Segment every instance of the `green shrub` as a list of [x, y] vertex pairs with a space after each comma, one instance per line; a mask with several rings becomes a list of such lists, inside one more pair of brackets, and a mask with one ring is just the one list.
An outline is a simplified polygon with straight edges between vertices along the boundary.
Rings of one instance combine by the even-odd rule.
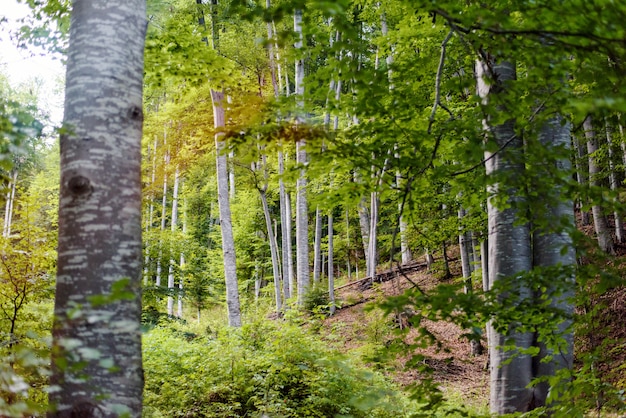
[[144, 336], [144, 365], [146, 382], [144, 397], [146, 416], [189, 417], [258, 417], [264, 414], [274, 417], [407, 417], [406, 406], [408, 402], [387, 382], [379, 375], [355, 366], [349, 359], [327, 348], [321, 341], [300, 328], [286, 323], [258, 322], [236, 330], [232, 329], [222, 331], [214, 341], [202, 336], [190, 341], [181, 337], [180, 333], [159, 326]]

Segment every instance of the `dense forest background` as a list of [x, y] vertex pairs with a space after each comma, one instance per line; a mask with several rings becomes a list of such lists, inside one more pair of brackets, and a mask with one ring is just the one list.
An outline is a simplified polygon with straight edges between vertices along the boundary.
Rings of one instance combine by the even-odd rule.
[[[619, 416], [624, 411], [625, 367], [623, 320], [624, 186], [626, 163], [624, 62], [626, 6], [609, 0], [465, 2], [340, 0], [336, 1], [148, 0], [143, 76], [142, 223], [141, 323], [144, 373], [143, 416], [294, 417], [484, 416], [517, 412], [529, 416]], [[0, 349], [5, 360], [0, 367], [0, 416], [45, 416], [54, 368], [50, 364], [53, 317], [61, 161], [58, 138], [72, 134], [69, 125], [53, 127], [38, 105], [42, 94], [35, 83], [14, 86], [1, 76], [0, 121], [4, 222], [0, 248]], [[71, 3], [27, 1], [34, 14], [15, 35], [19, 40], [66, 53]], [[441, 358], [450, 349], [466, 351], [480, 389], [464, 391], [447, 384]], [[91, 347], [76, 345], [72, 354], [77, 376], [87, 362], [117, 373], [115, 364]], [[99, 306], [130, 298], [123, 283], [88, 303]], [[443, 324], [452, 324], [455, 340], [442, 341]]]

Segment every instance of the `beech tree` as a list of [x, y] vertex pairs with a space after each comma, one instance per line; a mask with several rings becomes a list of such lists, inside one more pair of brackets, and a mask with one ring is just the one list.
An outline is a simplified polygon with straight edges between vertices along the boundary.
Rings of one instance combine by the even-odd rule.
[[59, 239], [53, 339], [53, 371], [50, 399], [53, 409], [49, 416], [56, 417], [84, 416], [141, 416], [143, 380], [140, 325], [141, 301], [141, 166], [143, 48], [146, 25], [145, 0], [95, 2], [86, 0], [75, 0], [72, 5], [66, 84], [64, 131], [61, 138], [61, 179], [59, 211]]

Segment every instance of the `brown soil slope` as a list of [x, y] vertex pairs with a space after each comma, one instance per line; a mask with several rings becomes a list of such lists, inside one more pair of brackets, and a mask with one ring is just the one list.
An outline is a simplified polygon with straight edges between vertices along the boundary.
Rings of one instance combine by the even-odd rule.
[[[378, 345], [384, 351], [384, 345], [396, 334], [392, 329], [401, 327], [400, 322], [405, 323], [402, 319], [392, 318], [384, 319], [381, 314], [372, 309], [376, 302], [386, 296], [399, 295], [414, 283], [426, 290], [441, 282], [427, 271], [425, 264], [417, 264], [410, 267], [411, 272], [406, 273], [410, 281], [401, 275], [391, 274], [383, 275], [383, 282], [373, 284], [371, 280], [363, 280], [339, 288], [337, 296], [344, 308], [337, 310], [336, 314], [326, 320], [325, 329], [339, 329], [343, 339], [343, 349], [350, 351], [358, 350], [370, 345]], [[416, 382], [419, 378], [419, 373], [406, 367], [406, 363], [414, 352], [426, 356], [425, 362], [434, 370], [434, 381], [445, 391], [459, 394], [476, 406], [485, 406], [488, 402], [488, 387], [487, 354], [472, 356], [469, 342], [462, 337], [463, 331], [455, 325], [445, 322], [423, 321], [426, 327], [442, 345], [441, 349], [434, 348], [416, 349], [398, 356], [390, 369], [385, 369], [399, 384], [406, 385]], [[418, 331], [411, 328], [405, 338], [405, 342], [412, 343], [419, 337]], [[453, 276], [458, 266], [453, 262], [451, 265]], [[374, 319], [379, 324], [365, 323]]]

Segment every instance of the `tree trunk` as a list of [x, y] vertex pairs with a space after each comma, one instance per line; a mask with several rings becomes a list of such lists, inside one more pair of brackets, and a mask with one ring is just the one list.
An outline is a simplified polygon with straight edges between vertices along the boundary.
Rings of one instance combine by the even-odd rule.
[[[309, 286], [308, 233], [308, 208], [306, 192], [307, 184], [307, 180], [305, 176], [304, 169], [302, 169], [296, 185], [296, 248], [297, 258], [296, 256], [298, 288], [297, 292], [298, 298], [298, 304], [302, 306], [304, 296], [308, 291]], [[296, 103], [300, 112], [304, 112], [304, 61], [301, 57], [297, 57], [295, 65], [295, 85]], [[295, 48], [297, 53], [301, 53], [303, 46], [302, 23], [302, 9], [297, 9], [294, 13], [294, 31], [297, 37]], [[305, 141], [302, 139], [296, 143], [297, 163], [303, 166], [307, 164], [307, 154], [305, 148]], [[302, 122], [302, 114], [297, 117], [296, 123]]]
[[[269, 64], [274, 95], [277, 99], [280, 96], [279, 77], [277, 77], [276, 59], [274, 51], [276, 49], [273, 30], [273, 22], [268, 21], [266, 25], [267, 27], [268, 45], [268, 50]], [[266, 0], [266, 8], [268, 11], [271, 7], [271, 0]]]
[[[488, 285], [490, 290], [497, 281], [502, 281], [523, 300], [530, 298], [530, 291], [521, 284], [516, 282], [516, 275], [530, 271], [532, 264], [528, 224], [517, 222], [520, 216], [516, 205], [522, 202], [517, 186], [511, 181], [505, 181], [520, 175], [524, 170], [523, 160], [520, 156], [523, 151], [523, 140], [515, 134], [514, 120], [508, 120], [502, 124], [488, 128], [490, 139], [494, 141], [501, 152], [495, 153], [485, 152], [486, 170], [488, 176], [497, 176], [500, 180], [488, 187], [488, 262]], [[498, 332], [488, 323], [490, 368], [490, 408], [492, 413], [501, 414], [528, 411], [532, 394], [528, 386], [532, 379], [532, 358], [528, 355], [519, 353], [517, 349], [506, 350], [502, 348], [512, 343], [519, 349], [529, 349], [533, 342], [533, 335], [529, 333], [521, 333], [511, 328], [505, 335]], [[476, 68], [478, 92], [485, 102], [493, 90], [505, 88], [505, 84], [515, 79], [515, 65], [509, 62], [491, 63], [478, 62]], [[506, 209], [494, 205], [494, 197], [499, 193], [506, 193], [511, 203]], [[492, 80], [498, 80], [494, 85]]]
[[[460, 227], [459, 242], [459, 247], [461, 259], [462, 275], [464, 279], [465, 285], [464, 285], [466, 293], [470, 292], [472, 284], [471, 281], [471, 258], [470, 254], [471, 238], [470, 234], [468, 232], [464, 231], [462, 227]], [[458, 211], [458, 217], [460, 222], [466, 216], [466, 212], [462, 207]]]
[[335, 313], [335, 305], [334, 282], [334, 249], [333, 234], [334, 236], [333, 215], [331, 211], [328, 216], [328, 282], [329, 290], [330, 312], [331, 315]]
[[350, 255], [351, 251], [350, 226], [349, 211], [347, 208], [345, 212], [346, 226], [346, 264], [348, 280], [349, 282], [352, 279]]
[[[183, 297], [184, 277], [185, 267], [186, 261], [184, 251], [181, 251], [179, 264], [181, 272], [179, 279], [179, 290], [177, 308], [177, 316], [182, 319], [183, 316]], [[187, 238], [187, 203], [185, 198], [183, 201], [183, 225], [182, 230], [184, 240]], [[183, 184], [181, 180], [181, 188]]]
[[[150, 201], [148, 213], [148, 218], [145, 227], [146, 234], [152, 228], [154, 217], [154, 189], [156, 181], [156, 161], [158, 141], [158, 136], [155, 135], [152, 153], [152, 160], [151, 175], [150, 190], [148, 197]], [[146, 242], [146, 249], [144, 259], [143, 282], [144, 286], [149, 286], [150, 258], [149, 250], [147, 250], [149, 242]]]
[[[173, 189], [172, 206], [171, 229], [172, 234], [176, 233], [178, 221], [178, 196], [180, 176], [179, 169], [180, 168], [176, 167]], [[173, 294], [175, 286], [175, 279], [174, 268], [176, 261], [172, 258], [170, 258], [168, 277], [168, 287], [167, 310], [168, 316], [173, 316], [174, 312], [174, 301]]]
[[225, 118], [223, 105], [224, 93], [220, 91], [211, 90], [211, 96], [213, 104], [214, 120], [214, 125], [218, 132], [215, 134], [217, 181], [218, 187], [218, 200], [220, 216], [220, 226], [222, 238], [222, 246], [224, 270], [226, 289], [226, 299], [228, 315], [228, 325], [234, 327], [241, 327], [241, 317], [236, 266], [236, 258], [228, 190], [228, 176], [227, 157], [225, 153], [225, 145], [221, 138], [224, 134], [218, 130], [225, 126]]
[[141, 418], [143, 381], [140, 321], [141, 317], [142, 233], [141, 162], [143, 47], [146, 27], [145, 0], [110, 0], [103, 2], [74, 0], [72, 9], [67, 67], [64, 124], [67, 129], [61, 137], [61, 184], [60, 188], [58, 258], [53, 333], [51, 387], [58, 388], [50, 393], [50, 404], [57, 408], [49, 417], [117, 417], [123, 414]]
[[291, 298], [293, 289], [293, 265], [291, 245], [291, 212], [290, 205], [288, 201], [288, 195], [286, 194], [284, 182], [282, 177], [284, 173], [284, 158], [283, 153], [279, 151], [278, 155], [279, 173], [279, 198], [281, 222], [282, 266], [284, 300], [286, 301]]
[[[612, 129], [607, 118], [605, 120], [606, 136], [608, 149], [609, 171], [609, 175], [610, 187], [612, 191], [617, 192], [619, 188], [617, 177], [615, 170], [613, 146]], [[621, 214], [615, 209], [614, 214], [615, 231], [616, 241], [620, 243], [624, 243], [624, 229]]]
[[272, 262], [272, 266], [274, 282], [276, 310], [280, 312], [282, 308], [282, 301], [280, 281], [280, 273], [277, 243], [272, 228], [272, 222], [270, 216], [269, 208], [267, 200], [266, 191], [263, 189], [259, 190], [261, 198], [267, 230]]
[[268, 187], [268, 179], [266, 158], [263, 154], [261, 163], [264, 174], [264, 184], [258, 188], [262, 204], [263, 211], [266, 224], [267, 234], [270, 248], [275, 294], [276, 311], [279, 312], [282, 310], [282, 299], [280, 281], [281, 283], [280, 265], [278, 253], [278, 246], [275, 234], [272, 225], [266, 192]]
[[[549, 197], [552, 201], [544, 202], [549, 207], [544, 219], [537, 223], [537, 227], [533, 234], [533, 261], [534, 267], [574, 266], [576, 262], [576, 256], [572, 239], [567, 228], [573, 228], [575, 223], [574, 218], [573, 203], [570, 199], [563, 196], [564, 186], [558, 182], [552, 189], [554, 195]], [[540, 349], [539, 355], [534, 358], [533, 370], [536, 377], [553, 377], [559, 369], [571, 369], [573, 365], [573, 335], [571, 331], [567, 331], [572, 324], [571, 319], [567, 319], [558, 325], [559, 334], [565, 339], [565, 344], [556, 354], [553, 348], [548, 348], [540, 341], [534, 342]], [[550, 303], [551, 307], [561, 312], [566, 318], [571, 318], [574, 312], [571, 300], [575, 291], [575, 279], [572, 274], [552, 281], [552, 287], [545, 292], [549, 295], [557, 295]], [[548, 121], [542, 128], [539, 135], [540, 143], [548, 149], [555, 147], [570, 147], [570, 123], [561, 123], [561, 118], [555, 117]], [[534, 387], [533, 400], [534, 407], [540, 407], [546, 405], [550, 390], [549, 382], [541, 382]], [[562, 158], [555, 162], [558, 169], [564, 173], [569, 173], [571, 169], [571, 161], [567, 158]], [[554, 356], [550, 361], [546, 361], [546, 356]]]
[[[167, 204], [167, 191], [168, 187], [167, 183], [167, 175], [168, 167], [170, 160], [169, 150], [168, 152], [167, 150], [164, 156], [163, 181], [163, 195], [162, 200], [161, 223], [160, 230], [162, 235], [166, 228]], [[155, 283], [157, 287], [161, 286], [162, 264], [162, 238], [159, 238], [159, 253], [157, 261], [156, 278], [156, 283]], [[166, 147], [167, 135], [166, 137], [167, 132], [164, 128], [164, 147]]]
[[320, 280], [320, 273], [322, 269], [321, 264], [321, 260], [322, 256], [321, 251], [322, 229], [322, 217], [321, 212], [318, 205], [316, 209], [315, 222], [314, 252], [313, 280], [314, 285], [318, 284]]
[[376, 273], [376, 269], [378, 261], [377, 240], [377, 232], [379, 200], [377, 192], [372, 192], [370, 199], [370, 214], [369, 235], [367, 251], [368, 256], [366, 258], [367, 265], [366, 274], [367, 277], [374, 277]]
[[[309, 270], [308, 229], [308, 212], [306, 192], [307, 181], [302, 172], [297, 181], [296, 212], [296, 253], [297, 277], [298, 287], [297, 291], [298, 299], [298, 304], [302, 305], [304, 295], [307, 293], [309, 285]], [[305, 144], [297, 144], [298, 163], [303, 164], [306, 162], [306, 151], [303, 150]]]
[[[599, 187], [600, 183], [598, 177], [601, 173], [601, 169], [598, 164], [595, 154], [598, 149], [598, 144], [596, 135], [594, 131], [592, 121], [590, 115], [584, 120], [583, 127], [585, 131], [585, 136], [587, 140], [587, 147], [589, 162], [589, 182], [592, 187]], [[593, 219], [598, 242], [601, 249], [608, 254], [615, 254], [614, 244], [604, 211], [599, 203], [593, 202], [592, 209]]]
[[[581, 143], [577, 136], [573, 136], [574, 145], [577, 158], [575, 158], [577, 179], [578, 184], [583, 188], [587, 186], [588, 180], [588, 160], [585, 155], [584, 147]], [[586, 226], [590, 224], [590, 219], [589, 212], [584, 207], [586, 202], [582, 201], [582, 196], [577, 203], [581, 214], [581, 222], [582, 226]]]
[[12, 219], [16, 190], [16, 186], [18, 174], [17, 168], [14, 168], [11, 172], [11, 178], [9, 186], [9, 191], [7, 194], [7, 199], [5, 213], [3, 233], [3, 237], [8, 237], [11, 235]]
[[232, 151], [228, 153], [228, 167], [229, 189], [229, 196], [230, 200], [234, 200], [236, 195], [235, 171], [234, 168], [234, 152]]

